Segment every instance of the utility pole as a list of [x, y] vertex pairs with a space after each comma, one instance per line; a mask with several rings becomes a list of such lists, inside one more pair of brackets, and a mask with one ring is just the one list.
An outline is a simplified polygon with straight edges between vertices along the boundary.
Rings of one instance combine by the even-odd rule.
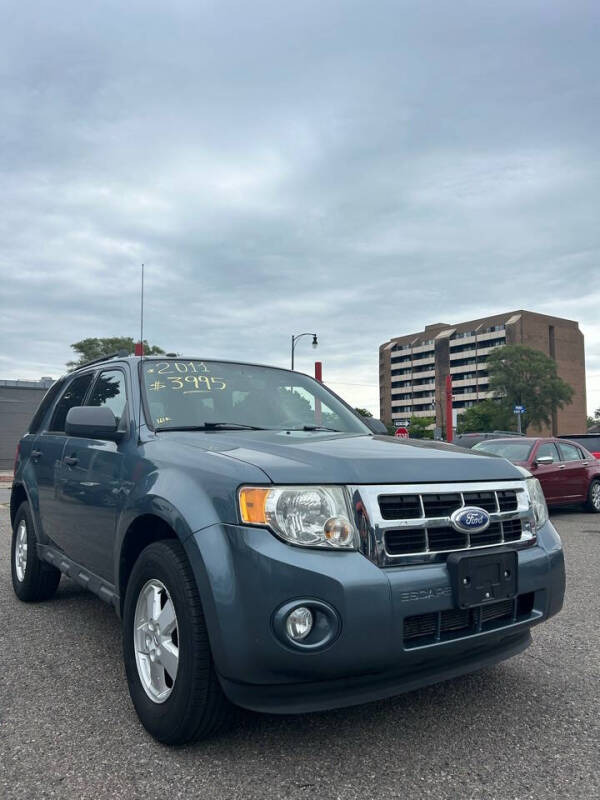
[[452, 380], [451, 374], [446, 375], [446, 441], [451, 443], [453, 440], [453, 423]]

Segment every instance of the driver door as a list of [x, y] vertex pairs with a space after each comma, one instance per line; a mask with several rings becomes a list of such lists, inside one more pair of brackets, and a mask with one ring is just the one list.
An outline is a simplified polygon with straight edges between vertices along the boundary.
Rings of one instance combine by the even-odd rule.
[[[127, 445], [126, 435], [118, 442], [80, 437], [69, 437], [65, 448], [62, 469], [62, 482], [63, 486], [61, 507], [68, 530], [69, 544], [69, 553], [74, 560], [111, 584], [114, 580], [113, 547], [117, 520], [124, 498], [122, 490], [123, 452]], [[111, 408], [124, 434], [128, 429], [128, 408], [125, 372], [115, 367], [99, 371], [85, 406], [105, 406]]]
[[37, 501], [34, 505], [39, 530], [44, 536], [70, 556], [68, 534], [61, 508], [63, 456], [67, 438], [65, 432], [65, 422], [68, 411], [75, 406], [81, 405], [84, 401], [93, 379], [93, 371], [81, 374], [77, 374], [67, 382], [54, 408], [47, 428], [41, 430], [34, 440], [31, 453], [32, 470], [35, 477], [35, 489], [32, 493], [37, 495]]

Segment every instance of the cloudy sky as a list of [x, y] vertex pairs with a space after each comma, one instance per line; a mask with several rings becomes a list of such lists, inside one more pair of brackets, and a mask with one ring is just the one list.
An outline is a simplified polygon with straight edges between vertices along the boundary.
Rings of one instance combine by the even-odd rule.
[[[58, 376], [71, 355], [69, 344], [87, 336], [137, 335], [140, 263], [146, 263], [146, 335], [167, 350], [288, 365], [290, 334], [317, 331], [326, 380], [352, 403], [378, 410], [378, 347], [381, 342], [438, 321], [450, 322], [521, 308], [578, 319], [586, 338], [589, 409], [600, 407], [600, 91], [599, 68], [600, 7], [597, 0], [477, 0], [242, 2], [193, 0], [106, 2], [3, 0], [0, 36], [0, 378]], [[297, 367], [311, 372], [315, 354], [306, 338], [297, 347]]]

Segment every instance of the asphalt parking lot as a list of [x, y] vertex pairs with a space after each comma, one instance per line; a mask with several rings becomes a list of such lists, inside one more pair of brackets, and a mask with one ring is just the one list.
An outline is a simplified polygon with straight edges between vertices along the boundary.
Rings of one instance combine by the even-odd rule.
[[567, 556], [568, 584], [565, 608], [559, 616], [534, 630], [534, 645], [522, 655], [488, 670], [387, 701], [341, 711], [296, 717], [266, 716], [244, 713], [237, 728], [217, 739], [174, 751], [157, 744], [141, 729], [130, 703], [122, 667], [119, 623], [112, 609], [64, 578], [56, 598], [45, 604], [25, 606], [14, 597], [10, 583], [8, 511], [0, 506], [0, 594], [3, 609], [0, 642], [0, 796], [8, 800], [15, 798], [228, 798], [433, 798], [590, 798], [600, 796], [600, 594], [600, 517], [566, 510], [552, 516], [563, 538]]

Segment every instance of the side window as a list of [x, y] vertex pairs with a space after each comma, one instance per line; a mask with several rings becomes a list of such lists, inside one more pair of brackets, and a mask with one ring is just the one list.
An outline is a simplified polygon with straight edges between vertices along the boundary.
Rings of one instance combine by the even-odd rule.
[[571, 461], [576, 461], [580, 460], [579, 450], [573, 445], [560, 442], [562, 443], [558, 443], [558, 447], [561, 454], [561, 459], [568, 462]]
[[125, 375], [119, 370], [108, 370], [100, 372], [94, 385], [88, 401], [86, 405], [110, 408], [113, 412], [118, 423], [121, 421], [126, 405], [127, 398], [125, 384]]
[[551, 442], [545, 442], [540, 445], [535, 458], [552, 456], [553, 461], [556, 462], [561, 460], [558, 453], [555, 445]]
[[73, 407], [82, 405], [92, 380], [93, 373], [87, 373], [76, 378], [70, 382], [56, 405], [49, 427], [49, 431], [56, 432], [64, 432], [65, 428], [65, 422], [68, 411]]
[[65, 383], [64, 379], [56, 382], [47, 391], [33, 417], [28, 430], [31, 433], [36, 433], [39, 429], [48, 410], [58, 395], [63, 390]]

